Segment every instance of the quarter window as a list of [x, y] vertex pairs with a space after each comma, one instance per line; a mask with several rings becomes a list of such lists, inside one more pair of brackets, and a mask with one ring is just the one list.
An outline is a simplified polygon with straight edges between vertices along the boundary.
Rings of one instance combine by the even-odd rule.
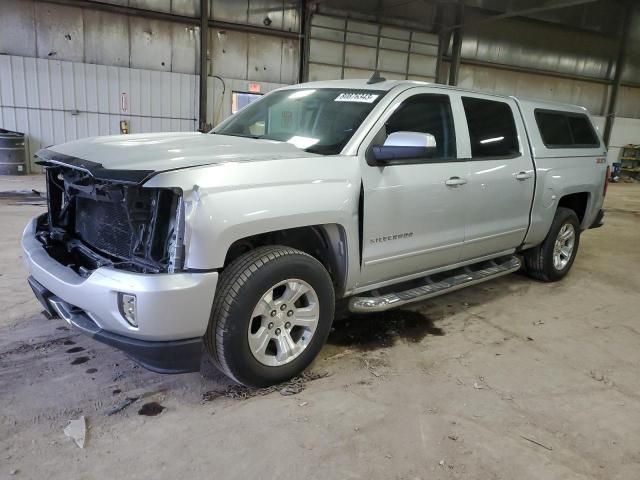
[[516, 127], [512, 111], [507, 103], [497, 101], [467, 97], [463, 97], [462, 100], [468, 125], [471, 147], [472, 158], [491, 158], [517, 155], [520, 153]]
[[535, 117], [544, 145], [550, 148], [594, 148], [599, 147], [600, 143], [595, 133], [587, 116], [583, 114], [545, 110], [535, 110]]

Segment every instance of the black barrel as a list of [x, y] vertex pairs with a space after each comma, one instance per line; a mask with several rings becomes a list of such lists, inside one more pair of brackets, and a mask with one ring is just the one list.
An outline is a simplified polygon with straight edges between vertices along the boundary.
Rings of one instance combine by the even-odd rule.
[[0, 175], [22, 175], [26, 174], [25, 156], [25, 137], [23, 133], [16, 132], [0, 129]]

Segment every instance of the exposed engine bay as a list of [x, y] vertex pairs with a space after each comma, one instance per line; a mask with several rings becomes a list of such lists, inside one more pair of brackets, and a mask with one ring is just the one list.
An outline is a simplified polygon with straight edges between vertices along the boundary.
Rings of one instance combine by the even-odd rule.
[[36, 235], [50, 255], [63, 264], [86, 276], [99, 267], [109, 267], [142, 273], [169, 273], [181, 270], [184, 256], [183, 236], [184, 228], [184, 209], [180, 189], [142, 188], [139, 183], [96, 177], [86, 170], [64, 165], [42, 162], [46, 169], [48, 201], [48, 213], [40, 218]]

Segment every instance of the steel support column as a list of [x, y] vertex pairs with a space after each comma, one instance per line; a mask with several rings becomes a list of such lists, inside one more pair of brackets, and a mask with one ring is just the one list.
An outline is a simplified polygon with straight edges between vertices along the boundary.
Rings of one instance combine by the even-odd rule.
[[449, 85], [457, 85], [460, 63], [463, 34], [464, 12], [464, 0], [459, 0], [456, 9], [456, 24], [458, 25], [453, 31], [452, 55], [449, 72]]
[[200, 0], [200, 34], [199, 75], [200, 79], [199, 90], [199, 130], [204, 133], [207, 129], [207, 92], [208, 64], [207, 60], [209, 39], [209, 0]]
[[439, 40], [435, 73], [435, 82], [440, 84], [447, 83], [443, 77], [444, 56], [446, 55], [451, 36], [451, 32], [449, 29], [445, 29], [443, 25], [445, 17], [444, 12], [445, 6], [438, 2], [436, 5], [435, 23], [437, 30]]
[[615, 119], [619, 88], [620, 88], [626, 57], [627, 46], [629, 41], [629, 34], [634, 5], [629, 1], [624, 7], [622, 11], [622, 23], [618, 46], [617, 58], [615, 65], [615, 72], [613, 81], [611, 87], [611, 92], [606, 117], [603, 138], [606, 146], [608, 147]]

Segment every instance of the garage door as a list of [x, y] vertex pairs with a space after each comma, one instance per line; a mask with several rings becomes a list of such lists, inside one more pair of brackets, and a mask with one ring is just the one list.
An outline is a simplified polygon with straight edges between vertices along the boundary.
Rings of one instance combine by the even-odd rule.
[[438, 35], [339, 17], [315, 14], [311, 20], [311, 30], [309, 52], [308, 80], [318, 80], [359, 78], [368, 78], [376, 67], [386, 79], [408, 79], [434, 82], [435, 78], [438, 46]]

